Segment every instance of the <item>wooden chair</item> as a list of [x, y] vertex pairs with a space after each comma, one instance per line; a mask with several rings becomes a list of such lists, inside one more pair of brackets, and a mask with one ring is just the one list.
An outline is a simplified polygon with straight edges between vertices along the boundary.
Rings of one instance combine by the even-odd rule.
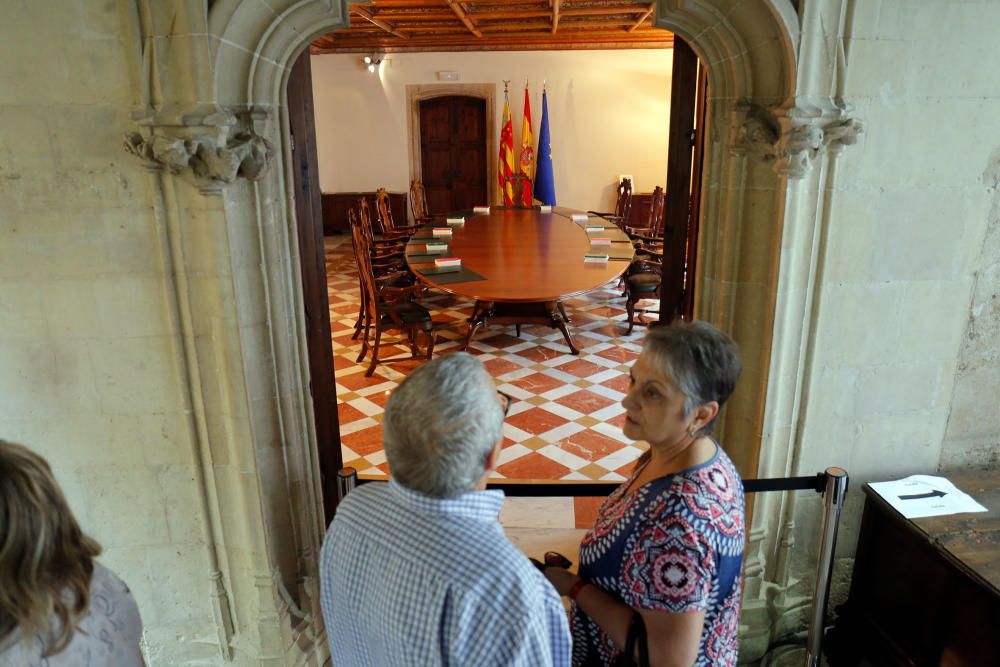
[[376, 233], [375, 226], [370, 206], [365, 197], [359, 197], [357, 208], [358, 219], [372, 252], [391, 252], [402, 253], [408, 238], [405, 234], [390, 233], [392, 234]]
[[533, 206], [523, 204], [526, 191], [530, 196], [531, 190], [531, 181], [522, 173], [518, 172], [505, 179], [505, 185], [510, 184], [512, 192], [513, 204], [508, 208], [521, 209], [528, 209]]
[[661, 291], [662, 260], [663, 254], [652, 249], [637, 248], [636, 257], [632, 262], [624, 277], [627, 315], [628, 319], [628, 334], [631, 334], [635, 324], [635, 313], [658, 313], [659, 311], [648, 309], [637, 309], [635, 304], [641, 300], [652, 299], [659, 300]]
[[587, 213], [598, 216], [613, 222], [620, 228], [624, 228], [628, 221], [631, 209], [632, 201], [632, 183], [630, 178], [625, 178], [620, 181], [617, 190], [617, 196], [615, 210], [613, 213], [590, 211]]
[[[362, 219], [366, 216], [356, 214], [355, 209], [348, 209], [348, 216], [349, 225], [352, 230], [357, 227], [365, 238], [367, 255], [374, 275], [379, 277], [391, 274], [396, 275], [391, 286], [398, 287], [405, 287], [415, 283], [415, 278], [409, 271], [405, 262], [404, 249], [400, 247], [378, 248], [372, 244], [370, 222], [363, 224]], [[362, 300], [352, 340], [356, 340], [363, 328], [366, 315], [365, 299]], [[364, 289], [360, 282], [361, 278], [359, 274], [359, 289], [363, 293]], [[360, 204], [357, 211], [362, 212]], [[356, 246], [354, 252], [359, 252]]]
[[387, 237], [396, 238], [407, 239], [415, 233], [421, 226], [420, 224], [408, 225], [397, 225], [394, 220], [390, 203], [388, 191], [384, 188], [378, 188], [375, 195], [376, 209], [378, 224], [382, 234]]
[[404, 277], [401, 272], [387, 274], [382, 276], [375, 275], [370, 257], [368, 244], [360, 224], [356, 221], [351, 230], [360, 282], [364, 328], [362, 348], [357, 360], [359, 364], [368, 353], [370, 329], [374, 326], [374, 338], [371, 361], [365, 376], [371, 376], [380, 360], [378, 355], [383, 332], [396, 330], [406, 333], [408, 345], [411, 351], [411, 358], [418, 358], [419, 352], [416, 342], [416, 335], [422, 332], [428, 337], [426, 359], [431, 359], [435, 342], [434, 327], [429, 311], [414, 300], [413, 295], [421, 289], [419, 285], [401, 287], [393, 286], [393, 281]]
[[421, 226], [431, 224], [435, 221], [444, 218], [444, 215], [437, 215], [430, 213], [427, 207], [426, 196], [426, 191], [421, 180], [412, 180], [410, 187], [410, 205], [414, 223]]
[[628, 234], [637, 248], [645, 247], [655, 249], [662, 249], [663, 243], [663, 233], [665, 194], [662, 187], [657, 186], [651, 196], [650, 211], [646, 226], [639, 228], [626, 226], [622, 229]]

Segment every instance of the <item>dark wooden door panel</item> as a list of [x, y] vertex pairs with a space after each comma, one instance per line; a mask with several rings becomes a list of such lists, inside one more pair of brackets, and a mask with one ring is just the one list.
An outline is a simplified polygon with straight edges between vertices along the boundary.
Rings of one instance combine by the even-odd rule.
[[331, 520], [336, 507], [336, 474], [343, 464], [339, 431], [328, 300], [321, 195], [318, 180], [318, 164], [316, 148], [310, 53], [307, 48], [293, 65], [287, 87], [288, 116], [293, 147], [291, 167], [295, 191], [295, 215], [298, 234], [311, 388], [325, 518]]
[[442, 212], [465, 209], [487, 202], [486, 103], [482, 99], [459, 96], [447, 96], [420, 102], [421, 153], [422, 177], [426, 192], [429, 211]]

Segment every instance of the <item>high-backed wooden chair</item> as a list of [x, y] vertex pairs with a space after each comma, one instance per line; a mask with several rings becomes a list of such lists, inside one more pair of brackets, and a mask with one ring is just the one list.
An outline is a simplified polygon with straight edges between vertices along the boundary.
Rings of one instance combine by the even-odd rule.
[[378, 224], [382, 234], [387, 237], [409, 238], [420, 228], [421, 224], [407, 225], [405, 224], [397, 225], [393, 217], [388, 191], [384, 188], [378, 188], [375, 195], [376, 209]]
[[364, 328], [362, 348], [356, 362], [361, 362], [368, 353], [370, 331], [374, 326], [374, 340], [371, 347], [372, 357], [366, 376], [371, 376], [380, 360], [379, 352], [383, 331], [405, 332], [412, 359], [420, 356], [415, 337], [421, 332], [427, 337], [426, 359], [431, 359], [435, 341], [433, 321], [428, 310], [412, 299], [413, 295], [421, 289], [419, 285], [400, 287], [393, 286], [391, 282], [402, 277], [401, 272], [376, 276], [370, 259], [369, 248], [360, 224], [355, 223], [351, 230], [360, 282]]
[[512, 192], [512, 197], [513, 203], [510, 208], [525, 209], [531, 208], [531, 204], [524, 204], [526, 192], [529, 195], [527, 200], [531, 201], [531, 181], [522, 173], [519, 172], [512, 175], [505, 180], [505, 185], [510, 184]]
[[645, 227], [637, 228], [627, 226], [623, 228], [637, 247], [643, 247], [662, 248], [665, 198], [663, 187], [657, 186], [651, 196], [649, 216]]
[[[358, 228], [366, 241], [365, 250], [374, 275], [379, 277], [391, 274], [396, 275], [391, 286], [402, 287], [414, 284], [415, 278], [409, 271], [405, 262], [404, 250], [401, 246], [377, 247], [372, 243], [372, 232], [369, 220], [367, 223], [362, 222], [366, 214], [361, 216], [362, 208], [359, 204], [358, 213], [353, 209], [348, 209], [348, 219], [351, 229]], [[356, 339], [363, 328], [366, 315], [366, 300], [362, 299], [361, 304], [352, 339]], [[360, 282], [361, 278], [359, 274], [359, 289], [363, 293], [364, 289]], [[356, 246], [354, 252], [359, 252]]]
[[632, 181], [628, 178], [623, 178], [619, 183], [617, 190], [617, 195], [615, 208], [614, 212], [604, 212], [588, 211], [588, 213], [601, 217], [613, 222], [620, 228], [624, 228], [628, 221], [632, 204]]
[[428, 210], [426, 196], [426, 191], [422, 181], [416, 179], [411, 181], [410, 192], [410, 203], [411, 211], [415, 224], [421, 226], [429, 224], [444, 217], [443, 215], [432, 213]]
[[651, 249], [637, 248], [636, 257], [632, 262], [624, 277], [628, 328], [627, 333], [631, 334], [635, 324], [635, 313], [660, 312], [649, 308], [636, 309], [636, 304], [642, 300], [659, 300], [661, 291], [662, 253]]
[[404, 234], [384, 234], [376, 231], [376, 223], [369, 204], [365, 197], [359, 197], [357, 207], [358, 219], [369, 245], [373, 252], [402, 252], [408, 237]]

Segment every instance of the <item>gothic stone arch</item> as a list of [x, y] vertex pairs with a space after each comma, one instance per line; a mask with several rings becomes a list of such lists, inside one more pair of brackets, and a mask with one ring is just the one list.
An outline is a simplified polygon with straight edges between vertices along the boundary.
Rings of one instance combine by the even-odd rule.
[[[134, 62], [136, 128], [125, 145], [148, 165], [171, 236], [177, 307], [188, 343], [185, 364], [199, 436], [206, 520], [214, 537], [207, 548], [217, 556], [209, 573], [222, 655], [246, 664], [296, 664], [323, 659], [326, 647], [318, 601], [317, 560], [323, 525], [302, 307], [284, 93], [291, 64], [314, 37], [347, 24], [347, 0], [172, 1], [134, 0], [128, 6]], [[836, 105], [804, 103], [797, 91], [798, 17], [789, 0], [659, 0], [656, 23], [681, 35], [698, 53], [709, 72], [710, 147], [706, 154], [696, 314], [731, 332], [744, 352], [745, 380], [727, 409], [721, 428], [728, 450], [747, 475], [791, 475], [799, 444], [794, 431], [808, 326], [802, 324], [809, 294], [797, 286], [813, 280], [812, 252], [817, 234], [802, 202], [819, 191], [814, 180], [803, 179], [811, 164], [857, 135]], [[764, 628], [744, 648], [761, 653], [770, 633], [765, 592], [768, 579], [781, 575], [781, 523], [769, 519], [773, 506], [757, 502], [748, 554], [744, 621]]]

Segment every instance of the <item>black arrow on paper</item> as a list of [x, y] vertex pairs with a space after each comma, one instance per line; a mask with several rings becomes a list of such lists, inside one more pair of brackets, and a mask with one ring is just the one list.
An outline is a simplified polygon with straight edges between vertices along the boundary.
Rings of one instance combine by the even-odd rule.
[[907, 495], [903, 495], [899, 496], [899, 500], [904, 500], [927, 499], [937, 497], [942, 497], [946, 495], [946, 493], [939, 490], [934, 491], [922, 494]]

